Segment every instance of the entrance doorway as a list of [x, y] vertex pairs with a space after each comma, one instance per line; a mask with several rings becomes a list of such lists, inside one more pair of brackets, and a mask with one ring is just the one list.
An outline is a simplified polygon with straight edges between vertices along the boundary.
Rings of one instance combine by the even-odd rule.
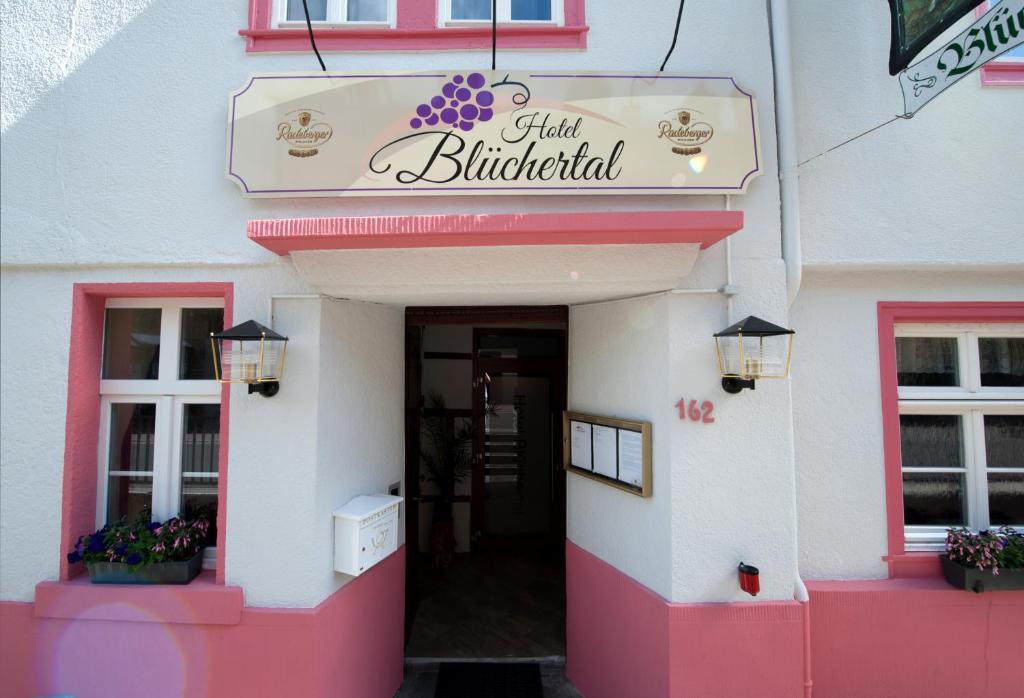
[[567, 398], [567, 307], [548, 307], [408, 308], [406, 315], [406, 530], [407, 554], [406, 653], [407, 658], [492, 659], [565, 656], [565, 473], [561, 466], [563, 412]]

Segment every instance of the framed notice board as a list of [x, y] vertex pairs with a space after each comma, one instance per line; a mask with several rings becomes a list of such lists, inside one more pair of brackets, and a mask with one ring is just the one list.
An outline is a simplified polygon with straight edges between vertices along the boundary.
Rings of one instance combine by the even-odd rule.
[[647, 422], [631, 421], [564, 411], [563, 416], [563, 461], [565, 470], [603, 483], [645, 498], [652, 496], [652, 477], [651, 424]]

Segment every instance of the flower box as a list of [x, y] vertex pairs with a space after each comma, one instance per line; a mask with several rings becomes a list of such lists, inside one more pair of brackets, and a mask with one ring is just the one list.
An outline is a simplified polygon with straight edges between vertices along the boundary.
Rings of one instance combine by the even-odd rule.
[[1019, 590], [1024, 589], [1024, 569], [1000, 569], [997, 576], [991, 569], [980, 570], [974, 567], [967, 567], [949, 559], [948, 554], [939, 556], [944, 578], [955, 587], [980, 593], [995, 590]]
[[209, 525], [205, 517], [190, 519], [171, 518], [164, 522], [150, 521], [148, 512], [144, 512], [133, 524], [122, 520], [107, 524], [93, 533], [79, 537], [74, 547], [67, 555], [69, 564], [86, 563], [91, 582], [100, 584], [188, 584], [201, 572], [203, 547], [211, 537]]
[[91, 583], [97, 584], [189, 584], [202, 570], [202, 550], [186, 560], [158, 562], [139, 566], [135, 569], [129, 563], [96, 561], [86, 563]]

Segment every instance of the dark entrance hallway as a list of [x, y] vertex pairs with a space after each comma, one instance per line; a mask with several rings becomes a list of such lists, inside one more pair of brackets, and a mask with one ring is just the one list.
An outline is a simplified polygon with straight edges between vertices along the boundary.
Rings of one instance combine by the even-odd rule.
[[540, 657], [559, 666], [565, 655], [565, 475], [561, 465], [561, 413], [566, 405], [567, 348], [566, 343], [567, 307], [520, 307], [516, 308], [409, 308], [406, 315], [407, 548], [408, 552], [406, 657], [413, 663], [431, 660], [512, 660]]

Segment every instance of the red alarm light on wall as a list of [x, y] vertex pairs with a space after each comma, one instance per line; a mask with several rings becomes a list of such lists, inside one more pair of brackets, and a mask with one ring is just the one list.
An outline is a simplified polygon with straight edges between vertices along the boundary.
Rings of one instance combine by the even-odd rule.
[[760, 590], [759, 579], [759, 572], [758, 568], [745, 564], [741, 562], [738, 567], [739, 575], [739, 583], [742, 590], [754, 596], [758, 594]]

